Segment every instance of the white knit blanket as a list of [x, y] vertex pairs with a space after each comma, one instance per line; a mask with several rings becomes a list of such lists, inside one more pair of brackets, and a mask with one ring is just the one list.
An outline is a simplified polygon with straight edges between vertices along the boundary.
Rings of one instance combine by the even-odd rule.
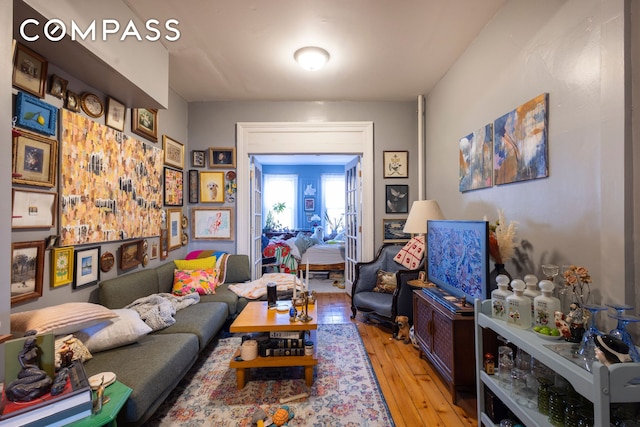
[[168, 293], [159, 293], [140, 298], [125, 307], [136, 311], [144, 322], [154, 331], [160, 330], [175, 324], [176, 321], [174, 317], [177, 311], [199, 302], [200, 298], [198, 293], [189, 294], [182, 296], [178, 296]]
[[228, 288], [237, 295], [249, 299], [259, 299], [267, 294], [267, 283], [272, 282], [276, 283], [277, 291], [293, 291], [294, 281], [296, 282], [296, 290], [301, 291], [303, 287], [301, 279], [298, 278], [294, 275], [287, 273], [266, 273], [260, 278], [254, 281], [229, 285]]

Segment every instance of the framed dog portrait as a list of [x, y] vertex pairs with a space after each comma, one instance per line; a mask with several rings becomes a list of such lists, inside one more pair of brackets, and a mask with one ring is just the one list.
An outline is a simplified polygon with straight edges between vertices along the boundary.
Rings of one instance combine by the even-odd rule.
[[203, 171], [199, 173], [200, 179], [200, 203], [224, 203], [225, 191], [224, 172], [213, 172]]

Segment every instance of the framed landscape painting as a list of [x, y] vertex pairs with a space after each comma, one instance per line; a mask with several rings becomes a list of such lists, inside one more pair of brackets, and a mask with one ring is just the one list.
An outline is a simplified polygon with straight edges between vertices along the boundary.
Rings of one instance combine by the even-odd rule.
[[45, 244], [44, 240], [39, 241], [23, 242], [12, 242], [11, 284], [10, 287], [11, 301], [11, 305], [22, 302], [41, 297], [43, 290], [43, 279]]
[[78, 249], [75, 254], [74, 280], [73, 287], [74, 289], [95, 285], [98, 283], [100, 274], [100, 255], [101, 249], [100, 245], [95, 247], [89, 248]]

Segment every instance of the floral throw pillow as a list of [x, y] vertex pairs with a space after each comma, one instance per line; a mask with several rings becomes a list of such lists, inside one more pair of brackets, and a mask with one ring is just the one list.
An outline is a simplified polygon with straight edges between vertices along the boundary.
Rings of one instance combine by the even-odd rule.
[[178, 296], [182, 296], [196, 292], [201, 295], [210, 294], [215, 294], [215, 288], [218, 283], [218, 269], [206, 269], [204, 270], [174, 270], [174, 284], [172, 293]]
[[397, 285], [396, 274], [382, 270], [378, 270], [376, 274], [376, 284], [373, 290], [374, 292], [391, 293], [395, 291]]

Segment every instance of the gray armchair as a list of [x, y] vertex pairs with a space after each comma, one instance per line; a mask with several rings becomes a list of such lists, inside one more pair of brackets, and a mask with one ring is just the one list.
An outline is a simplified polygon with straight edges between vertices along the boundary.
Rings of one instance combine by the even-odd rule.
[[[404, 245], [392, 244], [385, 244], [379, 249], [374, 261], [357, 263], [352, 290], [352, 320], [356, 315], [358, 310], [367, 316], [371, 316], [393, 324], [394, 334], [398, 332], [395, 320], [397, 315], [403, 315], [408, 317], [411, 324], [413, 323], [413, 313], [412, 288], [407, 282], [418, 278], [419, 272], [424, 269], [423, 264], [415, 270], [407, 270], [393, 259]], [[397, 286], [393, 293], [373, 292], [376, 283], [376, 277], [378, 270], [396, 273]]]

